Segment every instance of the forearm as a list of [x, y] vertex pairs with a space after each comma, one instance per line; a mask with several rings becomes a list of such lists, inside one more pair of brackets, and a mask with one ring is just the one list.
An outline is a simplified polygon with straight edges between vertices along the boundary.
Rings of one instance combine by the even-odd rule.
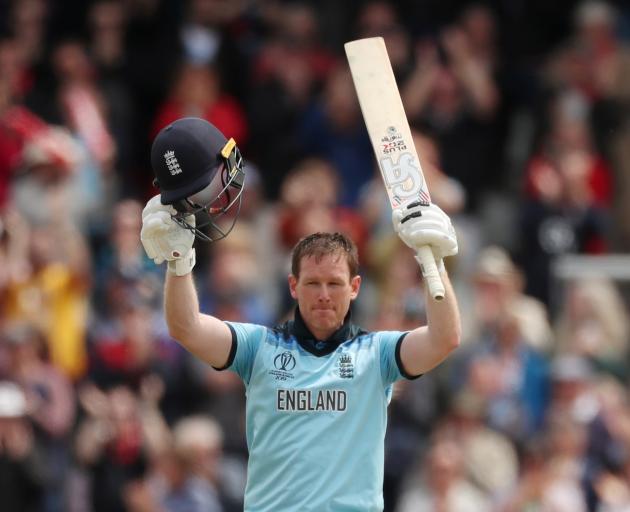
[[443, 272], [442, 277], [445, 288], [445, 297], [440, 301], [434, 300], [427, 291], [426, 293], [427, 325], [418, 327], [407, 334], [402, 343], [400, 355], [405, 371], [410, 375], [416, 376], [426, 373], [444, 361], [452, 351], [459, 346], [461, 335], [461, 330], [458, 306], [453, 289], [447, 274]]
[[445, 347], [447, 353], [454, 349], [459, 345], [461, 338], [461, 322], [458, 304], [452, 285], [446, 271], [440, 274], [445, 288], [445, 295], [443, 299], [439, 301], [433, 300], [430, 296], [427, 289], [426, 296], [427, 326], [431, 340], [435, 344]]
[[165, 319], [171, 336], [179, 341], [186, 338], [199, 322], [199, 303], [192, 276], [192, 273], [182, 276], [176, 276], [170, 272], [166, 272], [164, 300]]
[[223, 367], [227, 361], [231, 348], [232, 337], [229, 329], [224, 322], [214, 317], [200, 313], [198, 299], [191, 273], [179, 277], [167, 271], [165, 285], [165, 316], [170, 335], [189, 351], [204, 361], [215, 367]]

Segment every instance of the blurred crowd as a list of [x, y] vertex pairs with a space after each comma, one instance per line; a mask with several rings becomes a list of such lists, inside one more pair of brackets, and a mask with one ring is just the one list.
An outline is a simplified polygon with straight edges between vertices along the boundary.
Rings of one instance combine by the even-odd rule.
[[565, 255], [623, 253], [630, 251], [630, 7], [623, 1], [530, 0], [489, 2], [385, 0], [0, 0], [0, 509], [9, 512], [232, 512], [242, 509], [247, 453], [244, 430], [244, 387], [234, 373], [216, 371], [194, 359], [170, 338], [162, 314], [162, 269], [146, 258], [139, 239], [142, 207], [155, 193], [148, 156], [152, 138], [167, 123], [184, 116], [204, 117], [237, 142], [246, 160], [245, 195], [237, 226], [225, 241], [199, 245], [195, 276], [202, 310], [226, 320], [275, 324], [292, 313], [286, 282], [291, 245], [310, 231], [339, 230], [352, 236], [360, 250], [363, 287], [352, 318], [366, 330], [410, 329], [425, 321], [422, 284], [414, 257], [392, 232], [389, 209], [343, 53], [343, 41], [380, 35], [384, 37], [434, 201], [451, 216], [459, 235], [460, 254], [448, 263], [464, 317], [464, 344], [445, 364], [418, 380], [400, 383], [395, 389], [386, 441], [385, 496], [387, 512], [630, 512], [630, 373], [628, 297], [612, 277], [578, 277], [562, 284], [554, 276], [553, 263]]

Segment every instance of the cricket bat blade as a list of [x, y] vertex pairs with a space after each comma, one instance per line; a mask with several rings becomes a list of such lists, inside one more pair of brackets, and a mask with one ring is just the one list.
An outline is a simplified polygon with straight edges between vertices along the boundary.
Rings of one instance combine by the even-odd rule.
[[[372, 37], [348, 42], [344, 45], [357, 96], [384, 184], [392, 209], [403, 208], [411, 202], [430, 204], [431, 199], [421, 167], [383, 37]], [[445, 290], [430, 246], [425, 246], [418, 250], [417, 258], [431, 296], [436, 300], [444, 299]]]

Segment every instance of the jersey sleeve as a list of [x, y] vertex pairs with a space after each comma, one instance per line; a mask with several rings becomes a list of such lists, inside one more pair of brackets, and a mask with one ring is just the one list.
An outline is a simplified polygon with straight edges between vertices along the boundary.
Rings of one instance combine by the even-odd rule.
[[400, 346], [407, 332], [395, 331], [381, 331], [376, 333], [379, 340], [380, 361], [381, 375], [384, 386], [388, 386], [398, 380], [405, 378], [409, 379], [414, 377], [407, 374], [404, 370], [400, 357]]
[[247, 385], [250, 379], [253, 365], [260, 345], [263, 341], [266, 334], [266, 327], [260, 325], [234, 322], [226, 322], [232, 333], [232, 350], [226, 368], [238, 374]]

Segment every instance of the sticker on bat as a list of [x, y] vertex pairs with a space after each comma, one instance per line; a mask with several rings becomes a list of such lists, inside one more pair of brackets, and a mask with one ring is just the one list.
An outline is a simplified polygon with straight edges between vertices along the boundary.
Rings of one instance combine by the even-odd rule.
[[386, 186], [391, 189], [392, 195], [400, 198], [402, 203], [407, 198], [416, 197], [421, 193], [423, 185], [423, 181], [419, 167], [414, 156], [410, 153], [401, 153], [396, 164], [391, 157], [385, 157], [380, 159], [380, 165]]
[[382, 153], [387, 154], [407, 150], [407, 144], [404, 140], [403, 137], [394, 126], [387, 127], [387, 134], [382, 137], [381, 140], [382, 147], [381, 148]]

